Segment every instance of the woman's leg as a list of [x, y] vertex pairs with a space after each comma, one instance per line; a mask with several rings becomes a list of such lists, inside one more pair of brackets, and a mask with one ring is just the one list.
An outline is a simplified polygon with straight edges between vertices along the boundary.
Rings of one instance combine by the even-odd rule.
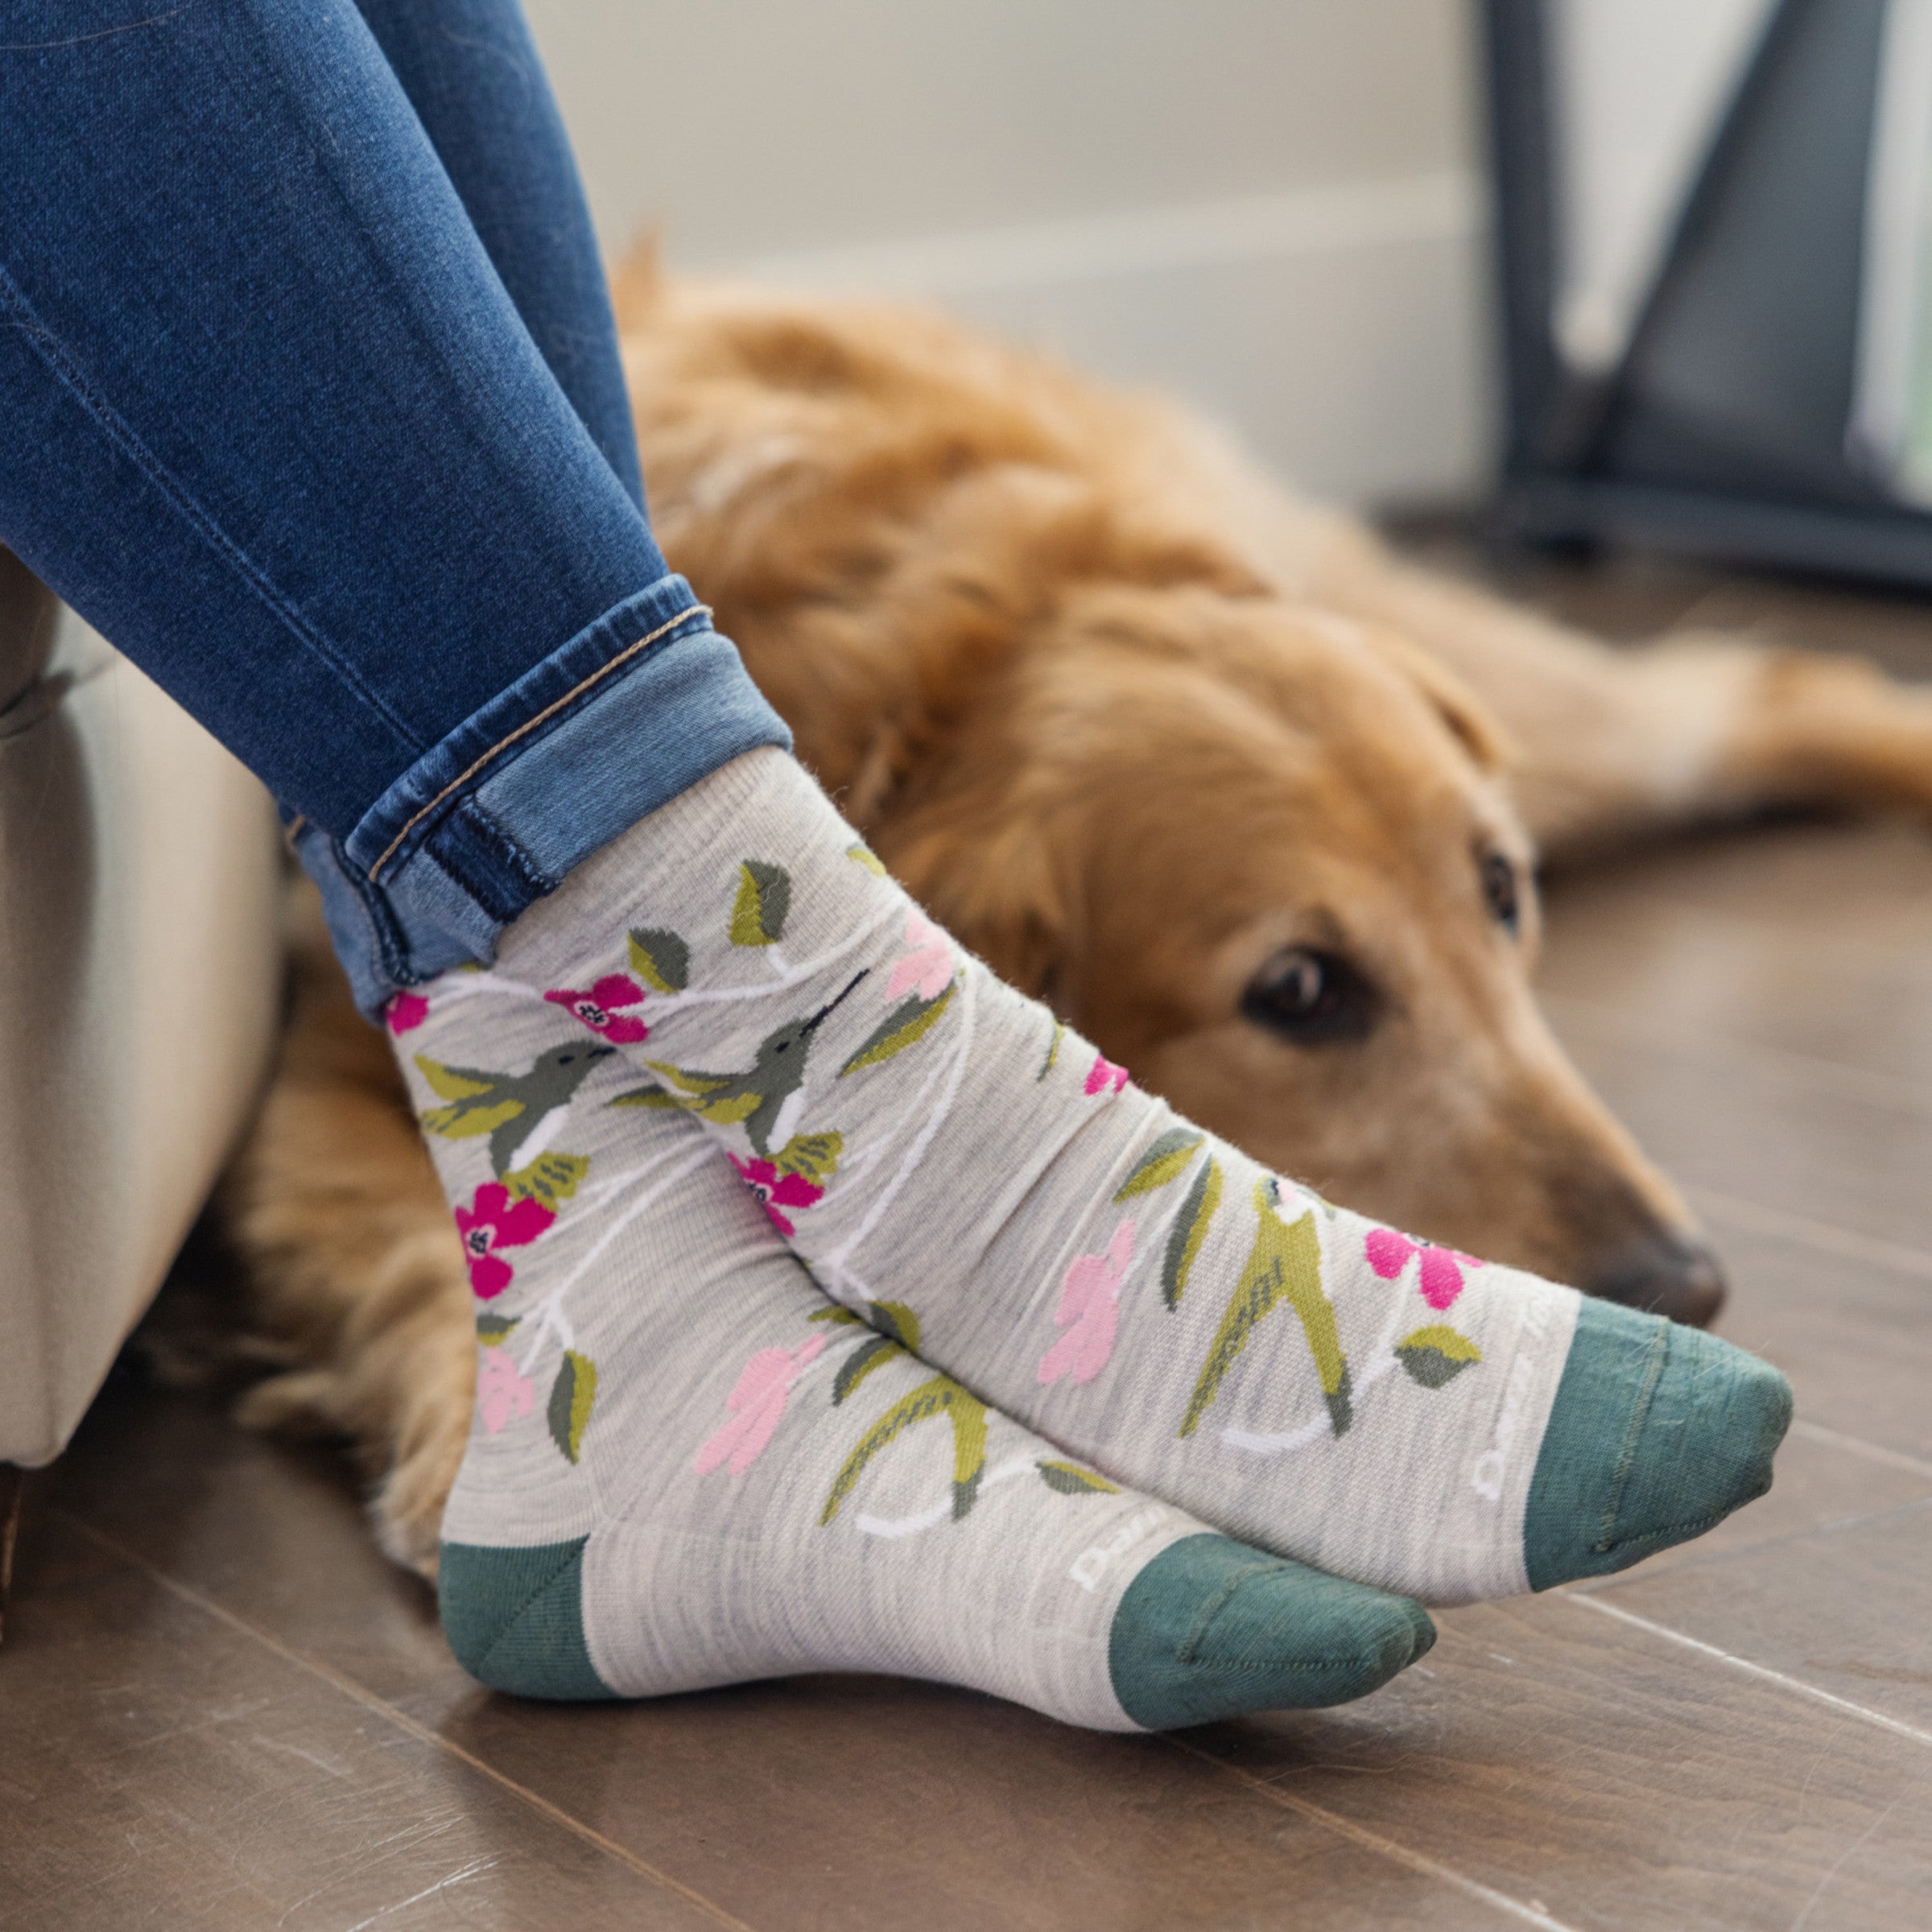
[[[729, 650], [699, 631], [630, 502], [540, 361], [375, 45], [343, 0], [302, 9], [14, 6], [0, 77], [0, 270], [15, 328], [0, 339], [0, 386], [27, 479], [0, 486], [0, 533], [175, 688], [328, 835], [341, 939], [372, 993], [502, 944], [489, 984], [440, 982], [431, 1001], [463, 1058], [414, 1056], [431, 1133], [487, 1144], [490, 1168], [464, 1211], [483, 1250], [545, 1234], [587, 1171], [552, 1143], [592, 1067], [618, 1046], [650, 1075], [629, 1100], [697, 1114], [840, 1294], [889, 1327], [913, 1315], [939, 1364], [1094, 1448], [1096, 1460], [1291, 1555], [1318, 1548], [1335, 1569], [1435, 1596], [1493, 1594], [1612, 1567], [1699, 1530], [1763, 1487], [1789, 1406], [1781, 1380], [1736, 1352], [1633, 1315], [1596, 1323], [1567, 1290], [1488, 1269], [1450, 1319], [1402, 1325], [1413, 1243], [1341, 1219], [1171, 1117], [927, 926], [795, 766]], [[576, 1031], [535, 1051], [493, 1018], [485, 990], [567, 1018]], [[572, 1457], [595, 1382], [553, 1387], [560, 1454]], [[1417, 1265], [1414, 1291], [1430, 1313], [1454, 1300], [1440, 1268]], [[206, 598], [219, 621], [203, 632], [184, 616]]]
[[[809, 1290], [691, 1123], [640, 1121], [599, 1091], [612, 1053], [553, 1002], [469, 973], [440, 980], [436, 1011], [398, 985], [492, 950], [506, 927], [593, 850], [712, 770], [785, 733], [661, 557], [611, 460], [609, 370], [577, 367], [575, 409], [540, 355], [378, 43], [347, 0], [151, 7], [0, 3], [0, 535], [228, 741], [305, 820], [299, 836], [365, 1004], [378, 1003], [437, 1104], [427, 1108], [471, 1264], [484, 1360], [473, 1447], [456, 1491], [444, 1615], [464, 1658], [493, 1682], [572, 1695], [660, 1689], [826, 1662], [956, 1674], [1089, 1724], [1159, 1724], [1361, 1694], [1426, 1648], [1432, 1633], [1415, 1606], [1270, 1559], [1070, 1466], [897, 1348], [840, 1343], [832, 1410], [769, 1454], [792, 1380], [827, 1349], [840, 1312]], [[543, 328], [563, 328], [583, 294], [583, 262], [536, 247], [495, 198], [517, 164], [424, 33], [452, 16], [383, 13], [472, 198], [493, 207], [497, 252]], [[950, 1515], [972, 1532], [881, 1566], [860, 1521], [869, 1462], [936, 1404], [953, 1410]], [[973, 1510], [989, 1430], [1034, 1480]], [[704, 1431], [694, 1442], [665, 1426], [672, 1410]], [[720, 1383], [721, 1348], [750, 1350]]]
[[490, 260], [539, 351], [626, 492], [642, 510], [645, 494], [605, 272], [573, 156], [544, 71], [516, 0], [356, 0], [360, 10], [419, 118]]
[[[363, 1000], [489, 949], [497, 931], [586, 853], [719, 762], [786, 735], [683, 581], [667, 572], [635, 502], [545, 365], [398, 81], [349, 0], [140, 6], [128, 0], [10, 0], [0, 6], [0, 538], [238, 753], [304, 823], [303, 857], [326, 879], [332, 926]], [[499, 241], [533, 304], [565, 327], [545, 287], [556, 262]], [[511, 163], [451, 133], [473, 182], [499, 182]], [[578, 391], [605, 420], [609, 373]], [[462, 126], [427, 89], [431, 118]]]

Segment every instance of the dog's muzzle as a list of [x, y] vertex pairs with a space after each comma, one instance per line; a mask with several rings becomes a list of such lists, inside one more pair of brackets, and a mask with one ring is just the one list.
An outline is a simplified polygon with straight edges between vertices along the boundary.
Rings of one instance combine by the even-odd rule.
[[1606, 1265], [1595, 1272], [1583, 1285], [1588, 1293], [1613, 1302], [1661, 1315], [1690, 1326], [1706, 1327], [1715, 1319], [1727, 1296], [1727, 1281], [1715, 1253], [1697, 1238], [1661, 1230], [1635, 1238], [1617, 1250]]

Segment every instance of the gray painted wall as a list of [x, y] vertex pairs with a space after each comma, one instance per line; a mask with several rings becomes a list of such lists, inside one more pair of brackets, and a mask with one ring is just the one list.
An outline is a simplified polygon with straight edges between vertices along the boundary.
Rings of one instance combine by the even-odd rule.
[[734, 268], [809, 286], [862, 287], [941, 300], [1012, 335], [1049, 343], [1084, 365], [1182, 391], [1233, 424], [1268, 457], [1318, 491], [1352, 500], [1437, 495], [1476, 488], [1488, 464], [1491, 386], [1484, 228], [1468, 14], [1463, 0], [525, 0], [572, 132], [606, 246], [655, 229], [673, 266]]

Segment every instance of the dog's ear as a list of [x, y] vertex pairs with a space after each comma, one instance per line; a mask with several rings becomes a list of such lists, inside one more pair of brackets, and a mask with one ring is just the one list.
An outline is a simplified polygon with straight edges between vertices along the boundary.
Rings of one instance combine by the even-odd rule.
[[1377, 628], [1366, 634], [1373, 650], [1417, 687], [1480, 772], [1488, 777], [1502, 774], [1517, 762], [1516, 749], [1501, 724], [1459, 676], [1400, 633]]
[[1009, 983], [1051, 1005], [1059, 989], [1069, 941], [1068, 890], [1046, 828], [1013, 814], [996, 793], [960, 797], [941, 807], [918, 810], [897, 837], [889, 832], [881, 848], [896, 877], [958, 938]]
[[1070, 935], [1067, 894], [1045, 840], [1023, 828], [989, 847], [977, 895], [980, 910], [975, 923], [985, 929], [985, 946], [976, 947], [1009, 982], [1051, 1006], [1057, 1006], [1065, 991]]

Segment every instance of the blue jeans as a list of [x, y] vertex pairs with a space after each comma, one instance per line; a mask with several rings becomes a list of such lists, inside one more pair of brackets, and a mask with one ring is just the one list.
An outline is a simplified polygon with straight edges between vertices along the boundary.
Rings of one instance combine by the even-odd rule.
[[460, 962], [490, 957], [501, 929], [592, 851], [720, 764], [788, 734], [650, 534], [607, 296], [574, 163], [514, 0], [0, 0], [0, 539], [266, 781], [324, 894], [332, 934], [364, 1007]]

